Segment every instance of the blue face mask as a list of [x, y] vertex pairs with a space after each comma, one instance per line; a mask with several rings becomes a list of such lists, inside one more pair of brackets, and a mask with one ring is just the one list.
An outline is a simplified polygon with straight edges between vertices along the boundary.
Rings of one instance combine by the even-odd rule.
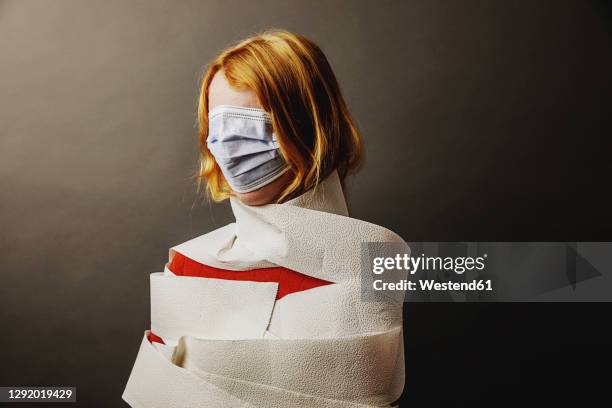
[[277, 179], [288, 170], [288, 166], [281, 155], [276, 137], [273, 133], [271, 119], [268, 113], [260, 109], [223, 105], [217, 107], [209, 112], [209, 129], [207, 141], [207, 147], [214, 157], [228, 183], [235, 192], [246, 193], [259, 189]]

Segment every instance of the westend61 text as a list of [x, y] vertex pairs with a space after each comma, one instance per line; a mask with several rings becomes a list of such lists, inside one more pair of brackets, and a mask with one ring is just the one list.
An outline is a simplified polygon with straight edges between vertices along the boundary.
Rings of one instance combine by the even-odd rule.
[[381, 291], [417, 291], [415, 290], [429, 291], [489, 291], [493, 290], [491, 280], [484, 280], [473, 280], [469, 282], [454, 282], [450, 281], [444, 282], [438, 282], [434, 280], [418, 280], [418, 286], [416, 281], [402, 280], [398, 282], [384, 282], [381, 280], [375, 280], [373, 283], [374, 290]]

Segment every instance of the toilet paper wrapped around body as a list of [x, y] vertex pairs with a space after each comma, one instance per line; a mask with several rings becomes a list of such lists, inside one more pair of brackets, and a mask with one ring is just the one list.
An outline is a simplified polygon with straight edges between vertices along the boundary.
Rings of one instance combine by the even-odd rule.
[[364, 301], [361, 297], [362, 242], [391, 242], [404, 245], [408, 254], [409, 248], [400, 237], [388, 229], [349, 217], [339, 177], [335, 171], [317, 187], [286, 203], [255, 207], [245, 205], [235, 198], [230, 199], [236, 222], [171, 248], [169, 259], [177, 252], [203, 264], [236, 272], [269, 267], [282, 267], [332, 283], [275, 299], [279, 283], [215, 279], [174, 275], [169, 269], [151, 274], [151, 331], [163, 339], [165, 344], [149, 342], [146, 331], [122, 397], [133, 408], [260, 407], [270, 408], [305, 407], [388, 407], [399, 398], [404, 386], [404, 363], [402, 325], [403, 294], [383, 295], [375, 301]]

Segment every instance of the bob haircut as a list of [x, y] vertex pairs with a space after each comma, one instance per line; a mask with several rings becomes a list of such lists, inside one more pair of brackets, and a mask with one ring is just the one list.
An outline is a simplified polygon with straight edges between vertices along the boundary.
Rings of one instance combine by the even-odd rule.
[[208, 196], [218, 202], [231, 196], [232, 192], [213, 156], [207, 147], [208, 125], [208, 94], [210, 83], [217, 72], [222, 71], [230, 85], [238, 89], [249, 89], [255, 92], [262, 107], [271, 116], [273, 129], [278, 141], [280, 152], [294, 174], [294, 179], [281, 193], [276, 202], [282, 202], [315, 187], [333, 171], [337, 170], [343, 185], [345, 177], [357, 168], [362, 161], [363, 151], [361, 138], [341, 92], [337, 80], [325, 55], [315, 43], [301, 35], [277, 29], [269, 30], [241, 41], [220, 53], [208, 67], [203, 77], [199, 98], [198, 109], [199, 146], [201, 155], [200, 168], [196, 175], [199, 185], [204, 178]]

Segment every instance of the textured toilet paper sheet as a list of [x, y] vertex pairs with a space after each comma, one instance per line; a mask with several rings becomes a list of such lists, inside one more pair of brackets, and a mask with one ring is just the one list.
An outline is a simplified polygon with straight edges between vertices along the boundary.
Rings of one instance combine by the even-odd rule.
[[[174, 353], [178, 361], [168, 361], [147, 339], [147, 330], [143, 337], [137, 360], [134, 366], [122, 398], [134, 408], [196, 408], [211, 407], [244, 408], [248, 407], [277, 408], [295, 407], [304, 408], [361, 408], [388, 407], [393, 400], [390, 396], [400, 395], [403, 384], [403, 355], [401, 351], [393, 358], [399, 365], [390, 369], [396, 375], [388, 385], [394, 388], [381, 395], [368, 395], [357, 387], [365, 384], [370, 392], [374, 383], [384, 387], [385, 380], [362, 376], [373, 374], [349, 367], [343, 367], [350, 371], [326, 378], [331, 382], [322, 388], [323, 392], [306, 393], [273, 385], [247, 380], [242, 378], [260, 379], [258, 374], [271, 373], [271, 364], [265, 364], [252, 370], [248, 368], [241, 374], [239, 369], [234, 372], [240, 378], [234, 378], [202, 370], [191, 361], [190, 369], [179, 367], [183, 358], [178, 350]], [[289, 363], [282, 367], [275, 367], [277, 379], [279, 374], [284, 373], [299, 384], [301, 374], [310, 387], [318, 387], [323, 383], [313, 376], [305, 357], [314, 357], [313, 352], [331, 355], [339, 354], [327, 362], [332, 365], [342, 357], [344, 342], [349, 343], [348, 349], [361, 349], [373, 346], [384, 349], [401, 345], [401, 328], [370, 337], [347, 339], [335, 342], [303, 341], [299, 348], [311, 349], [308, 353], [298, 356], [296, 360], [306, 361], [305, 365], [296, 372], [286, 372], [297, 368]], [[275, 347], [273, 340], [243, 341], [240, 347], [243, 351], [260, 352], [262, 347]], [[333, 386], [340, 386], [351, 398], [343, 399], [342, 393], [334, 393]], [[351, 395], [349, 379], [358, 379], [358, 383], [354, 384], [356, 392]], [[225, 343], [224, 347], [231, 350], [231, 342], [219, 341], [209, 341], [213, 343]], [[272, 354], [259, 355], [260, 363]], [[178, 349], [184, 342], [189, 340], [180, 338]], [[390, 374], [388, 370], [382, 370], [383, 377]], [[230, 358], [232, 351], [227, 352], [223, 357]], [[356, 346], [361, 340], [366, 346]], [[356, 355], [346, 361], [355, 361]], [[200, 361], [207, 356], [199, 355]], [[391, 344], [383, 344], [389, 339]], [[284, 355], [291, 360], [291, 355]], [[376, 351], [369, 348], [368, 352]]]
[[205, 407], [254, 408], [254, 406], [234, 396], [227, 391], [220, 388], [190, 372], [173, 364], [157, 351], [147, 338], [148, 331], [145, 331], [137, 357], [122, 397], [129, 405], [135, 408], [201, 408]]
[[189, 370], [206, 373], [308, 395], [315, 395], [322, 398], [362, 403], [388, 403], [402, 391], [393, 380], [403, 372], [403, 359], [399, 358], [401, 354], [401, 327], [382, 333], [344, 338], [295, 340], [244, 340], [228, 342], [185, 337], [180, 340], [177, 349], [181, 366]]
[[267, 328], [274, 304], [278, 285], [277, 283], [239, 281], [167, 275], [153, 272], [150, 276], [151, 298], [151, 331], [165, 340], [176, 340], [183, 335], [214, 339], [242, 339], [262, 337]]
[[401, 393], [404, 383], [403, 345], [401, 325], [402, 301], [398, 298], [382, 299], [376, 302], [362, 302], [361, 297], [361, 242], [396, 242], [408, 253], [410, 249], [398, 235], [382, 227], [348, 217], [338, 174], [334, 173], [316, 188], [287, 203], [252, 207], [230, 199], [237, 222], [169, 249], [171, 257], [177, 252], [197, 261], [225, 269], [240, 270], [272, 265], [285, 267], [304, 274], [329, 281], [333, 284], [292, 294], [275, 302], [276, 284], [172, 276], [168, 271], [151, 275], [152, 315], [152, 330], [163, 338], [168, 337], [170, 345], [160, 351], [144, 338], [123, 398], [150, 407], [388, 407]]

